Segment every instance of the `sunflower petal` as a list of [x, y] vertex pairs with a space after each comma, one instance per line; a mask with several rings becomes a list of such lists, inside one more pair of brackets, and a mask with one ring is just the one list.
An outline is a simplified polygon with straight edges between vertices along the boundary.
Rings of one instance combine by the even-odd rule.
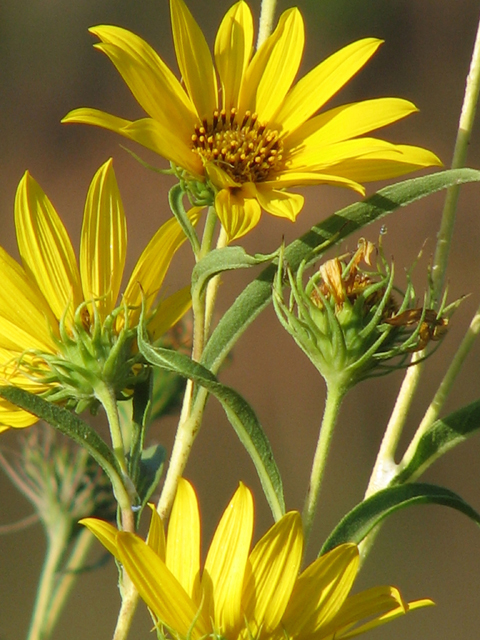
[[217, 83], [212, 59], [208, 45], [202, 32], [186, 6], [183, 0], [171, 0], [170, 5], [174, 43], [177, 59], [181, 74], [189, 95], [196, 108], [197, 115], [200, 121], [212, 117], [214, 111], [217, 107]]
[[310, 147], [322, 147], [360, 136], [397, 121], [409, 115], [418, 111], [414, 104], [406, 100], [398, 98], [379, 98], [340, 106], [325, 112], [311, 119], [285, 139], [285, 146], [291, 153], [295, 152], [296, 146], [302, 149]]
[[341, 174], [337, 175], [332, 171], [330, 174], [330, 168], [328, 173], [309, 171], [288, 171], [278, 177], [273, 181], [263, 183], [262, 188], [286, 188], [298, 185], [308, 185], [327, 184], [338, 187], [342, 187], [351, 189], [365, 196], [365, 190], [363, 186], [357, 182], [345, 177]]
[[[148, 545], [135, 535], [127, 532], [118, 532], [117, 537], [117, 545], [121, 562], [141, 596], [153, 613], [168, 627], [174, 629], [180, 636], [189, 637], [193, 640], [198, 640], [209, 633], [210, 629], [203, 615], [199, 613], [195, 604], [178, 581], [160, 558]], [[195, 625], [192, 629], [192, 623], [196, 619]]]
[[114, 309], [119, 292], [125, 263], [127, 239], [126, 222], [122, 203], [111, 160], [108, 160], [97, 172], [92, 181], [87, 195], [81, 236], [80, 255], [80, 269], [84, 297], [86, 301], [94, 300], [101, 322]]
[[[124, 293], [124, 299], [130, 309], [130, 321], [132, 325], [138, 322], [141, 308], [142, 298], [144, 298], [147, 310], [151, 307], [164, 279], [167, 270], [174, 255], [186, 239], [181, 227], [175, 218], [171, 218], [159, 228], [142, 253], [133, 271]], [[202, 211], [202, 207], [193, 207], [188, 213], [191, 222], [194, 226], [198, 221]]]
[[228, 113], [233, 107], [237, 107], [240, 90], [245, 72], [252, 53], [254, 32], [252, 15], [249, 6], [244, 2], [237, 2], [226, 13], [219, 28], [216, 38], [214, 51], [216, 67], [218, 71], [222, 87], [222, 106]]
[[208, 579], [214, 604], [214, 614], [215, 628], [219, 630], [224, 637], [235, 636], [243, 620], [241, 606], [242, 594], [245, 572], [253, 531], [253, 502], [251, 492], [241, 483], [226, 509], [218, 525], [207, 555], [202, 582]]
[[304, 198], [302, 195], [266, 188], [259, 184], [257, 187], [257, 198], [260, 205], [267, 212], [278, 217], [286, 218], [293, 222], [302, 209], [304, 204]]
[[148, 505], [152, 512], [150, 525], [147, 539], [147, 543], [160, 558], [165, 562], [166, 548], [165, 534], [164, 529], [163, 522], [154, 505], [150, 503]]
[[180, 478], [174, 503], [169, 521], [166, 548], [166, 565], [188, 594], [192, 598], [194, 585], [200, 570], [200, 520], [198, 504], [194, 489], [185, 479]]
[[19, 250], [26, 273], [35, 282], [47, 301], [57, 319], [62, 318], [68, 306], [73, 317], [73, 311], [82, 301], [79, 272], [72, 244], [64, 226], [51, 203], [37, 182], [26, 172], [19, 184], [15, 200], [15, 222]]
[[107, 522], [96, 518], [84, 518], [79, 521], [79, 523], [87, 527], [97, 538], [110, 553], [118, 560], [120, 560], [120, 558], [117, 547], [117, 541], [116, 539], [118, 532], [116, 528]]
[[162, 156], [175, 164], [185, 169], [193, 175], [201, 179], [203, 172], [203, 166], [200, 157], [192, 152], [189, 142], [179, 138], [178, 133], [167, 123], [161, 123], [150, 118], [145, 118], [130, 123], [120, 131], [121, 134]]
[[383, 41], [373, 38], [365, 38], [349, 45], [336, 52], [317, 66], [296, 83], [272, 118], [272, 125], [279, 128], [283, 134], [294, 131], [314, 114], [348, 82], [364, 65], [376, 51]]
[[148, 322], [148, 330], [151, 340], [155, 341], [163, 335], [181, 319], [190, 308], [192, 303], [191, 296], [191, 287], [187, 286], [162, 300], [156, 308], [152, 316]]
[[63, 123], [71, 123], [88, 124], [101, 127], [120, 134], [125, 135], [122, 130], [133, 122], [129, 120], [123, 119], [93, 108], [83, 107], [71, 111], [60, 121]]
[[303, 548], [303, 536], [301, 518], [299, 512], [290, 512], [272, 527], [257, 543], [250, 556], [250, 565], [251, 571], [246, 581], [244, 589], [244, 606], [245, 616], [249, 623], [249, 629], [254, 638], [261, 626], [262, 631], [267, 634], [278, 626], [288, 604], [299, 571]]
[[304, 636], [313, 634], [329, 622], [342, 607], [351, 589], [358, 570], [359, 557], [357, 545], [345, 544], [334, 549], [326, 555], [320, 557], [303, 572], [298, 579], [293, 590], [282, 624], [290, 637]]
[[257, 200], [253, 197], [246, 197], [242, 190], [223, 189], [217, 193], [215, 200], [215, 209], [218, 216], [230, 242], [245, 235], [257, 225], [261, 216], [261, 209]]
[[239, 112], [243, 113], [248, 109], [257, 114], [260, 122], [268, 122], [274, 113], [278, 110], [293, 82], [297, 73], [303, 53], [304, 41], [304, 28], [302, 16], [297, 8], [291, 8], [283, 13], [273, 34], [263, 43], [246, 71], [240, 99]]
[[191, 128], [195, 120], [195, 110], [179, 81], [150, 45], [141, 38], [128, 30], [115, 26], [100, 25], [89, 30], [103, 42], [94, 46], [102, 51], [109, 57], [132, 92], [136, 100], [151, 117], [175, 130], [179, 138], [188, 139], [191, 134]]
[[35, 416], [13, 405], [2, 399], [0, 401], [0, 433], [1, 433], [11, 428], [25, 428], [35, 424], [38, 420], [37, 416]]
[[50, 309], [40, 292], [33, 287], [27, 275], [20, 265], [0, 247], [0, 272], [2, 276], [2, 285], [0, 289], [0, 347], [15, 350], [21, 353], [26, 350], [35, 349], [42, 351], [51, 352], [55, 350], [55, 344], [52, 338], [52, 329], [54, 333], [56, 321]]

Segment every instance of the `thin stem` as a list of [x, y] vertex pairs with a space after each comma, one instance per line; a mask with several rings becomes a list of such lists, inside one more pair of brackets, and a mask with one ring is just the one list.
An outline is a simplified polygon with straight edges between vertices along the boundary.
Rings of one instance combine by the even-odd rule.
[[342, 401], [345, 395], [346, 390], [335, 385], [327, 386], [327, 393], [324, 413], [311, 471], [310, 479], [302, 514], [304, 530], [305, 547], [307, 546], [313, 523], [324, 473], [329, 450], [333, 433], [337, 420]]
[[69, 559], [58, 578], [55, 590], [52, 597], [52, 603], [45, 621], [44, 629], [45, 637], [49, 637], [53, 631], [55, 626], [81, 570], [85, 563], [85, 560], [95, 538], [88, 529], [84, 528], [78, 535], [74, 546], [70, 554]]
[[259, 25], [259, 30], [257, 42], [257, 50], [273, 31], [273, 23], [277, 0], [262, 0], [261, 5]]
[[423, 369], [424, 362], [410, 366], [407, 370], [381, 444], [369, 482], [365, 495], [365, 499], [379, 490], [386, 487], [397, 470], [397, 466], [394, 460], [397, 446], [411, 406], [416, 388]]
[[426, 412], [424, 417], [407, 450], [401, 463], [401, 467], [407, 466], [414, 455], [419, 442], [425, 433], [437, 419], [442, 408], [450, 392], [456, 378], [477, 337], [480, 332], [480, 306], [476, 312], [464, 337], [435, 395]]
[[[480, 89], [480, 23], [479, 21], [469, 72], [467, 77], [465, 94], [459, 121], [459, 125], [454, 150], [452, 164], [453, 170], [465, 166], [468, 148], [470, 141]], [[460, 186], [453, 186], [448, 189], [441, 221], [433, 264], [432, 275], [434, 290], [434, 299], [439, 301], [444, 284], [446, 270], [455, 221], [456, 209]]]
[[123, 569], [122, 580], [122, 602], [113, 637], [113, 640], [125, 640], [128, 636], [139, 599], [139, 593], [124, 570]]
[[61, 513], [58, 513], [55, 528], [50, 527], [47, 531], [47, 549], [44, 563], [40, 579], [35, 603], [27, 640], [45, 640], [48, 636], [45, 627], [45, 623], [48, 618], [50, 608], [52, 604], [52, 595], [55, 589], [58, 570], [71, 532], [71, 523], [69, 518], [63, 517]]

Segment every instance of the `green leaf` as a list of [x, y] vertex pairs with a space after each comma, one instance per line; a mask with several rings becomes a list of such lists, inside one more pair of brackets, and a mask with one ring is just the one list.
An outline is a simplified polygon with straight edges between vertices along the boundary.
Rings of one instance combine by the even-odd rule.
[[425, 483], [413, 483], [399, 486], [389, 487], [378, 492], [351, 510], [340, 522], [325, 542], [320, 552], [322, 555], [342, 543], [351, 542], [358, 544], [381, 522], [388, 516], [403, 508], [417, 504], [435, 504], [447, 506], [457, 510], [466, 515], [480, 525], [480, 515], [458, 495], [448, 489]]
[[[344, 208], [315, 226], [308, 232], [285, 248], [285, 260], [294, 272], [304, 259], [316, 260], [331, 246], [339, 243], [354, 232], [384, 217], [395, 210], [440, 190], [456, 185], [471, 182], [480, 181], [480, 172], [472, 169], [455, 169], [436, 173], [418, 178], [408, 180], [386, 187], [367, 199]], [[212, 371], [217, 372], [236, 341], [271, 300], [272, 284], [276, 271], [275, 265], [270, 265], [239, 295], [234, 303], [219, 322], [206, 347], [201, 362]], [[312, 252], [325, 243], [325, 248], [314, 255]]]
[[15, 405], [31, 413], [49, 424], [87, 450], [108, 475], [112, 483], [120, 481], [122, 474], [113, 453], [101, 437], [89, 425], [74, 414], [65, 409], [47, 401], [40, 397], [17, 387], [0, 387], [0, 396]]
[[400, 473], [394, 478], [393, 483], [400, 484], [410, 479], [419, 477], [435, 460], [480, 429], [480, 399], [441, 419], [437, 420], [421, 437], [410, 460], [406, 463]]
[[164, 447], [160, 445], [152, 445], [142, 451], [140, 466], [139, 480], [137, 490], [141, 503], [140, 513], [146, 505], [159, 483], [162, 473], [164, 464], [166, 457], [166, 453]]
[[233, 270], [253, 267], [271, 260], [276, 256], [278, 252], [268, 255], [264, 255], [258, 254], [254, 256], [249, 255], [242, 247], [237, 246], [215, 249], [210, 252], [195, 265], [192, 274], [192, 298], [200, 297], [204, 292], [209, 280], [216, 275], [227, 270]]
[[217, 378], [207, 369], [185, 355], [178, 352], [160, 347], [153, 347], [148, 341], [148, 337], [142, 323], [139, 324], [138, 345], [140, 351], [149, 363], [175, 372], [196, 382], [217, 398], [222, 405], [241, 442], [245, 447], [257, 470], [265, 495], [270, 506], [275, 520], [281, 518], [285, 510], [281, 477], [274, 459], [270, 444], [253, 410], [243, 397], [234, 390], [218, 382]]

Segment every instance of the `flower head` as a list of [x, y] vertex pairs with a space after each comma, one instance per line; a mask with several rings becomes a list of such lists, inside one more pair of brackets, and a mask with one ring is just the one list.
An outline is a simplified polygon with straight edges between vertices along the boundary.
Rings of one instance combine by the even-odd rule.
[[207, 186], [221, 222], [230, 240], [243, 236], [258, 223], [262, 209], [273, 215], [294, 221], [303, 206], [303, 196], [285, 190], [296, 185], [327, 184], [349, 188], [363, 195], [365, 191], [361, 183], [399, 176], [420, 168], [442, 164], [433, 153], [418, 147], [394, 144], [364, 135], [371, 131], [392, 123], [416, 111], [413, 103], [397, 98], [380, 98], [341, 106], [315, 115], [363, 66], [381, 45], [380, 39], [368, 38], [352, 43], [326, 59], [295, 84], [304, 49], [304, 24], [299, 10], [293, 7], [283, 13], [274, 32], [253, 55], [253, 19], [248, 5], [242, 1], [235, 3], [226, 14], [216, 36], [213, 60], [202, 32], [182, 0], [170, 0], [175, 51], [183, 83], [179, 81], [150, 46], [131, 32], [116, 26], [96, 26], [90, 31], [102, 41], [95, 46], [111, 59], [148, 117], [133, 122], [90, 108], [75, 109], [62, 121], [88, 123], [116, 131], [161, 155], [173, 164], [192, 193], [196, 193], [195, 184], [203, 183]]
[[180, 480], [165, 540], [162, 522], [154, 510], [147, 543], [133, 534], [118, 531], [106, 522], [90, 518], [81, 520], [123, 565], [156, 620], [173, 638], [199, 640], [206, 637], [228, 640], [290, 639], [313, 640], [350, 638], [416, 608], [433, 604], [427, 599], [405, 603], [398, 590], [389, 586], [376, 587], [349, 597], [358, 568], [358, 550], [355, 544], [343, 544], [318, 559], [299, 575], [303, 549], [303, 531], [299, 512], [289, 512], [267, 532], [250, 551], [253, 529], [253, 503], [250, 491], [241, 483], [226, 509], [215, 532], [202, 571], [200, 567], [200, 526], [198, 506], [194, 490], [186, 480]]
[[[190, 305], [189, 290], [184, 289], [153, 304], [173, 256], [186, 238], [175, 219], [171, 219], [157, 231], [139, 258], [119, 303], [119, 297], [126, 255], [127, 237], [125, 215], [112, 164], [110, 159], [96, 172], [86, 198], [78, 264], [68, 233], [51, 203], [39, 185], [27, 172], [19, 183], [15, 201], [15, 220], [21, 265], [0, 248], [0, 271], [2, 278], [0, 293], [0, 384], [18, 386], [80, 410], [96, 403], [96, 384], [106, 383], [120, 399], [135, 382], [143, 367], [134, 344], [143, 300], [150, 334], [153, 339], [163, 334], [183, 315]], [[10, 427], [24, 427], [35, 423], [36, 417], [0, 399], [0, 431]], [[198, 220], [199, 210], [195, 208], [189, 213], [193, 224]]]
[[401, 366], [412, 352], [423, 350], [431, 340], [441, 340], [447, 332], [448, 318], [460, 301], [445, 307], [445, 297], [439, 310], [428, 307], [433, 304], [427, 295], [423, 308], [414, 308], [417, 302], [409, 273], [407, 288], [400, 303], [396, 299], [394, 293], [394, 268], [386, 262], [380, 242], [376, 267], [372, 266], [371, 260], [375, 245], [361, 238], [356, 252], [326, 261], [303, 285], [303, 278], [306, 262], [302, 263], [295, 276], [286, 268], [291, 291], [288, 305], [283, 298], [282, 276], [285, 266], [280, 259], [274, 289], [273, 302], [279, 320], [316, 367], [329, 385], [335, 385], [344, 392], [366, 377], [382, 375]]

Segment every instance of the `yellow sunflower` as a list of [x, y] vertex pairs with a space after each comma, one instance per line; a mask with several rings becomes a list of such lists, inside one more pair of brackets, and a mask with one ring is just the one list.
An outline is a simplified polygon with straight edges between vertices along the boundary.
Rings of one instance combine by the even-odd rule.
[[299, 575], [303, 549], [303, 534], [301, 518], [298, 512], [289, 512], [268, 531], [250, 552], [254, 518], [252, 494], [242, 483], [226, 509], [215, 532], [202, 572], [200, 562], [200, 522], [198, 505], [194, 490], [186, 480], [181, 478], [165, 538], [161, 518], [154, 510], [147, 543], [134, 534], [119, 531], [106, 522], [92, 518], [81, 520], [122, 564], [159, 625], [165, 628], [172, 638], [198, 640], [209, 637], [226, 640], [325, 640], [350, 638], [414, 609], [434, 604], [428, 599], [405, 603], [396, 587], [380, 586], [349, 596], [358, 569], [359, 557], [357, 545], [343, 544], [317, 559]]
[[112, 130], [160, 154], [183, 172], [183, 179], [206, 183], [212, 194], [216, 211], [230, 241], [243, 236], [258, 223], [262, 209], [273, 215], [294, 221], [304, 204], [303, 196], [285, 190], [295, 185], [328, 184], [352, 189], [363, 195], [365, 191], [361, 183], [395, 177], [425, 167], [442, 165], [432, 152], [419, 147], [395, 144], [363, 135], [398, 120], [418, 110], [411, 102], [397, 98], [380, 98], [344, 105], [314, 116], [363, 66], [383, 42], [370, 37], [352, 43], [331, 56], [294, 84], [304, 49], [304, 24], [299, 10], [293, 7], [283, 13], [273, 34], [253, 53], [254, 30], [251, 11], [245, 1], [236, 2], [226, 14], [217, 33], [214, 50], [215, 65], [202, 32], [182, 0], [170, 0], [175, 50], [182, 79], [182, 84], [146, 42], [131, 32], [117, 26], [98, 26], [89, 30], [102, 41], [95, 46], [109, 57], [149, 117], [131, 121], [89, 108], [80, 108], [68, 113], [63, 122], [87, 123]]
[[[91, 183], [86, 200], [81, 238], [79, 267], [68, 233], [51, 203], [37, 182], [26, 172], [19, 184], [15, 201], [15, 221], [21, 265], [0, 246], [0, 272], [2, 279], [0, 290], [0, 384], [16, 386], [77, 407], [82, 403], [86, 406], [95, 398], [95, 385], [98, 380], [108, 384], [118, 394], [136, 378], [135, 329], [138, 323], [143, 298], [148, 319], [148, 329], [153, 339], [163, 334], [183, 315], [191, 303], [188, 287], [154, 305], [155, 299], [174, 254], [184, 241], [185, 236], [175, 219], [168, 220], [154, 235], [138, 260], [120, 302], [118, 300], [124, 269], [127, 244], [126, 221], [111, 159], [98, 170]], [[0, 431], [13, 427], [25, 427], [35, 423], [36, 417], [0, 399]], [[190, 211], [192, 224], [198, 220], [199, 208]]]

